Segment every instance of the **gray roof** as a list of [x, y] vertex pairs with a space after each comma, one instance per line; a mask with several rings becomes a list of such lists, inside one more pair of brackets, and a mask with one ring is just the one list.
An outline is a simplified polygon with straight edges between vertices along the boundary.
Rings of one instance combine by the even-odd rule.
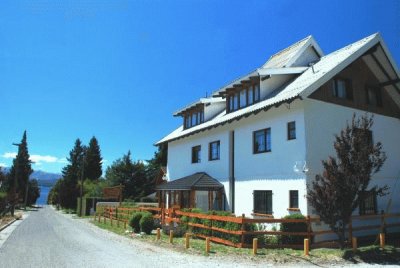
[[156, 186], [156, 190], [216, 190], [224, 187], [219, 181], [218, 181], [207, 174], [208, 173], [200, 172], [175, 180], [162, 184]]

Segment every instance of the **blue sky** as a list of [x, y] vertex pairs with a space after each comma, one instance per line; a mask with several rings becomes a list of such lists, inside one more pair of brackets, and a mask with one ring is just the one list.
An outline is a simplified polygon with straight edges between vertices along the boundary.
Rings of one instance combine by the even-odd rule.
[[16, 147], [11, 143], [20, 141], [23, 131], [27, 129], [30, 154], [35, 162], [34, 168], [59, 173], [77, 137], [87, 144], [93, 134], [98, 138], [106, 166], [130, 150], [135, 160], [150, 159], [156, 149], [153, 144], [181, 124], [181, 119], [171, 116], [174, 111], [212, 92], [237, 77], [245, 74], [263, 64], [272, 54], [309, 35], [313, 35], [324, 52], [328, 53], [378, 31], [380, 31], [396, 62], [400, 65], [400, 1], [261, 1], [217, 1], [213, 0], [161, 1], [100, 0], [96, 1], [2, 0], [0, 4], [0, 131], [0, 165], [10, 166]]

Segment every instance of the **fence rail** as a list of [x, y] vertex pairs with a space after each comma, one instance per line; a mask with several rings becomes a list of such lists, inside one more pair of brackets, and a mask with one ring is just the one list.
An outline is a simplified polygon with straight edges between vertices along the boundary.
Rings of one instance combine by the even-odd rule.
[[[234, 216], [225, 216], [187, 212], [175, 208], [165, 209], [153, 207], [141, 207], [129, 208], [119, 207], [113, 208], [104, 206], [97, 209], [95, 216], [100, 223], [102, 217], [104, 221], [109, 220], [112, 225], [114, 220], [118, 226], [122, 222], [125, 228], [134, 212], [145, 211], [152, 213], [155, 219], [159, 219], [161, 224], [165, 224], [178, 223], [189, 226], [194, 231], [191, 235], [201, 238], [210, 238], [211, 241], [239, 248], [244, 248], [252, 247], [251, 240], [255, 237], [266, 237], [270, 236], [289, 237], [299, 237], [300, 240], [306, 238], [312, 241], [312, 238], [319, 235], [336, 234], [330, 230], [312, 230], [312, 223], [317, 223], [321, 222], [320, 217], [312, 217], [308, 216], [303, 219], [279, 219], [270, 217], [256, 218], [248, 218], [243, 215], [238, 217]], [[396, 227], [400, 227], [400, 214], [386, 214], [355, 216], [352, 217], [346, 231], [349, 242], [356, 232], [372, 230], [381, 230], [377, 234], [385, 231], [389, 228]], [[282, 224], [283, 223], [302, 223], [306, 225], [306, 231], [295, 232], [279, 231], [268, 228], [268, 225]], [[271, 248], [302, 248], [304, 245], [284, 243], [285, 240], [278, 244], [265, 244], [261, 246]], [[264, 230], [255, 230], [249, 227], [255, 224], [266, 227]], [[229, 224], [234, 228], [226, 229], [221, 226], [225, 224]], [[362, 222], [363, 226], [352, 227], [356, 223], [361, 224]], [[398, 221], [386, 223], [391, 218]], [[314, 248], [319, 246], [316, 244], [310, 246]], [[365, 221], [372, 221], [372, 223], [365, 223]], [[262, 239], [257, 240], [262, 242]], [[323, 245], [324, 243], [317, 243]]]

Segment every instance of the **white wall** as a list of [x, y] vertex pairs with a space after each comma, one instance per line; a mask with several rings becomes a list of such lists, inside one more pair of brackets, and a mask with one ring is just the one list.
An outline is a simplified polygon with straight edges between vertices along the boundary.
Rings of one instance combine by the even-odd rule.
[[226, 104], [225, 100], [220, 102], [213, 102], [208, 105], [205, 105], [204, 110], [204, 120], [205, 122], [208, 121], [213, 118], [218, 114], [225, 110]]
[[291, 79], [294, 78], [294, 75], [274, 75], [269, 78], [263, 81], [260, 81], [260, 96], [261, 100], [263, 100], [267, 98], [272, 92], [281, 87]]
[[308, 66], [309, 63], [312, 62], [319, 60], [319, 58], [317, 54], [316, 54], [314, 50], [310, 45], [302, 54], [292, 65], [295, 66]]
[[[280, 217], [288, 214], [289, 190], [299, 190], [299, 203], [301, 211], [305, 213], [306, 203], [304, 198], [305, 192], [305, 181], [303, 173], [298, 174], [293, 171], [293, 167], [296, 161], [305, 161], [305, 155], [304, 118], [303, 114], [302, 101], [298, 100], [289, 105], [282, 105], [277, 108], [272, 108], [266, 112], [262, 112], [220, 127], [178, 140], [169, 143], [168, 156], [168, 179], [177, 179], [198, 172], [205, 172], [222, 182], [225, 187], [226, 196], [229, 197], [229, 132], [235, 130], [235, 177], [236, 181], [235, 190], [235, 212], [238, 216], [243, 213], [250, 215], [253, 209], [253, 190], [273, 190], [273, 208], [275, 217]], [[253, 131], [271, 127], [271, 139], [272, 149], [270, 153], [253, 154]], [[220, 160], [208, 161], [208, 143], [220, 139]], [[191, 148], [197, 145], [202, 145], [202, 163], [191, 164]], [[287, 140], [287, 123], [291, 121], [296, 121], [296, 140]]]
[[[321, 160], [327, 159], [329, 155], [336, 156], [335, 152], [333, 148], [334, 135], [346, 126], [346, 120], [351, 121], [354, 112], [360, 116], [366, 112], [358, 110], [311, 99], [304, 100], [305, 109], [305, 130], [306, 134], [307, 162], [309, 169], [307, 181], [309, 182], [314, 179], [316, 174], [321, 174], [323, 170]], [[400, 200], [398, 197], [400, 194], [400, 181], [395, 188], [395, 182], [400, 180], [400, 167], [399, 163], [400, 155], [400, 142], [398, 136], [400, 132], [400, 120], [395, 118], [374, 114], [374, 124], [372, 128], [374, 142], [381, 141], [383, 145], [383, 149], [386, 153], [387, 159], [383, 166], [382, 170], [374, 176], [369, 187], [370, 189], [376, 185], [381, 186], [388, 185], [394, 193], [383, 197], [377, 197], [378, 211], [386, 210], [390, 197], [392, 200], [392, 204], [388, 213], [400, 213]], [[323, 224], [317, 226], [313, 226], [314, 230], [326, 228]], [[313, 214], [313, 210], [309, 208], [308, 214]], [[353, 214], [358, 215], [359, 212], [357, 208]], [[357, 222], [353, 225], [357, 226]]]

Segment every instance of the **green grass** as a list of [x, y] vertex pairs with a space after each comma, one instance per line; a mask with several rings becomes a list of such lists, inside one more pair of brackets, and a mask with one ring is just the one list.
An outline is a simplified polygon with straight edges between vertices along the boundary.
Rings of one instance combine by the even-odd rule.
[[[323, 248], [310, 250], [310, 256], [304, 256], [303, 250], [287, 249], [264, 249], [266, 248], [259, 249], [256, 256], [252, 256], [252, 249], [242, 248], [236, 248], [214, 243], [211, 243], [211, 250], [209, 255], [218, 256], [228, 256], [241, 259], [246, 259], [254, 261], [265, 261], [281, 264], [334, 264], [369, 263], [388, 264], [398, 264], [400, 261], [400, 248], [389, 245], [382, 249], [377, 246], [364, 246], [359, 248], [357, 252], [353, 253], [352, 249], [339, 250], [341, 249], [331, 249]], [[189, 254], [200, 255], [206, 255], [205, 250], [205, 240], [193, 238], [190, 239], [190, 249], [185, 249], [185, 237], [174, 237], [172, 245], [169, 242], [169, 236], [161, 232], [161, 238], [158, 242], [154, 233], [150, 235], [132, 235], [126, 233], [122, 223], [119, 228], [114, 220], [112, 227], [108, 218], [105, 224], [101, 218], [101, 222], [91, 220], [92, 223], [99, 227], [121, 235], [162, 247]], [[131, 231], [131, 227], [127, 226], [127, 230]]]

